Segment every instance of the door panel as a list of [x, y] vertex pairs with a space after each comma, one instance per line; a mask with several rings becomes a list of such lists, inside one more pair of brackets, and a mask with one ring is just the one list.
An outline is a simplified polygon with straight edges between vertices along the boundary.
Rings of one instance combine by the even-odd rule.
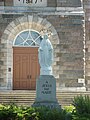
[[39, 77], [40, 71], [39, 73], [40, 69], [38, 61], [38, 48], [20, 48], [16, 47], [18, 48], [13, 48], [13, 89], [25, 89], [23, 90], [31, 89], [35, 89], [36, 87], [36, 79], [38, 75]]
[[[29, 56], [24, 54], [15, 54], [14, 57], [15, 60], [16, 58], [16, 62], [14, 62], [14, 83], [14, 88], [17, 89], [21, 88], [22, 90], [22, 88], [27, 89], [28, 82], [27, 77], [27, 75], [29, 71]], [[16, 84], [18, 83], [20, 85], [15, 85]], [[17, 59], [17, 58], [19, 58], [18, 62]]]
[[[33, 78], [37, 77], [39, 73], [38, 62], [38, 55], [34, 54], [35, 55], [31, 55], [31, 70], [32, 78]], [[35, 68], [35, 69], [34, 70], [34, 68]]]
[[21, 66], [20, 73], [21, 73], [20, 76], [20, 88], [24, 89], [28, 89], [28, 80], [27, 76], [29, 71], [29, 58], [28, 54], [21, 54], [21, 64], [20, 62]]
[[24, 80], [22, 79], [27, 79], [27, 75], [29, 74], [29, 58], [28, 54], [24, 55], [26, 54], [22, 54], [21, 57], [21, 72], [20, 70], [21, 74], [21, 79]]
[[39, 71], [39, 67], [40, 69], [38, 62], [38, 55], [36, 54], [31, 54], [31, 85], [32, 89], [34, 89], [36, 85], [36, 80], [38, 76], [40, 74]]

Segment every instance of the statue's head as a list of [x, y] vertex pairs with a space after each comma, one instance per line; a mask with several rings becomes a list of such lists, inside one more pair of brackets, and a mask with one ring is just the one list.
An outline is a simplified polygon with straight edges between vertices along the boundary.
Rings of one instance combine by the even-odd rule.
[[40, 32], [41, 35], [43, 39], [48, 39], [48, 36], [49, 38], [52, 34], [52, 32], [51, 31], [46, 29], [42, 29]]

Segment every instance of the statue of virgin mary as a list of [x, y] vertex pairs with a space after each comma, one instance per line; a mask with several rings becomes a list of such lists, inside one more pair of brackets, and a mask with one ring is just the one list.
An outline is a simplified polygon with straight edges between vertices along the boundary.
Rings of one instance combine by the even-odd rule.
[[43, 37], [43, 39], [40, 45], [39, 50], [39, 57], [40, 71], [40, 75], [52, 75], [52, 70], [53, 56], [53, 47], [49, 39], [48, 40], [48, 36], [46, 33]]

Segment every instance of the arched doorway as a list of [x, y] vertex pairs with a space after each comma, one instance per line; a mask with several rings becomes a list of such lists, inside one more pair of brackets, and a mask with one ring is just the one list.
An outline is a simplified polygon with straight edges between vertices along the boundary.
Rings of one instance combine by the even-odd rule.
[[[36, 15], [28, 15], [24, 16], [17, 18], [8, 25], [3, 34], [1, 40], [1, 44], [2, 44], [6, 47], [4, 51], [3, 50], [2, 48], [2, 52], [3, 52], [5, 56], [4, 59], [2, 58], [4, 63], [6, 63], [4, 67], [2, 67], [2, 71], [4, 71], [4, 74], [2, 74], [3, 80], [4, 82], [5, 80], [5, 86], [7, 86], [3, 89], [8, 89], [12, 90], [13, 88], [13, 49], [17, 47], [22, 48], [20, 47], [24, 47], [25, 50], [25, 47], [34, 49], [39, 47], [38, 46], [37, 44], [37, 46], [31, 45], [32, 46], [28, 45], [19, 47], [21, 46], [19, 45], [15, 45], [15, 39], [19, 37], [16, 37], [21, 33], [28, 30], [33, 30], [33, 31], [35, 30], [39, 35], [39, 32], [43, 29], [49, 30], [54, 34], [49, 38], [51, 42], [54, 47], [54, 51], [55, 51], [54, 53], [55, 57], [54, 62], [54, 66], [58, 65], [57, 64], [57, 61], [59, 61], [59, 57], [56, 56], [58, 55], [56, 55], [59, 50], [56, 46], [57, 46], [58, 43], [59, 45], [59, 38], [57, 33], [53, 25], [48, 21], [44, 18], [42, 18]], [[57, 66], [58, 68], [54, 70], [53, 71], [54, 75], [57, 76], [57, 72], [59, 71], [59, 67]], [[16, 24], [17, 23], [19, 24]]]
[[26, 90], [35, 89], [36, 87], [36, 79], [39, 75], [40, 67], [39, 68], [38, 57], [38, 48], [40, 44], [40, 43], [42, 40], [42, 38], [38, 32], [33, 30], [27, 29], [29, 30], [24, 30], [24, 31], [19, 33], [16, 37], [13, 44], [13, 89], [17, 89], [22, 90], [20, 89]]

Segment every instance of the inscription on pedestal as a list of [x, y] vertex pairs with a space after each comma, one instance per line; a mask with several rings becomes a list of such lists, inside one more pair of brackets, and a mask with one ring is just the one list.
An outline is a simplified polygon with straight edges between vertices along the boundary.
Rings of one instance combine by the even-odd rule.
[[51, 94], [52, 93], [51, 88], [52, 90], [52, 84], [48, 84], [50, 83], [47, 81], [42, 85], [42, 89], [41, 93], [44, 94]]

